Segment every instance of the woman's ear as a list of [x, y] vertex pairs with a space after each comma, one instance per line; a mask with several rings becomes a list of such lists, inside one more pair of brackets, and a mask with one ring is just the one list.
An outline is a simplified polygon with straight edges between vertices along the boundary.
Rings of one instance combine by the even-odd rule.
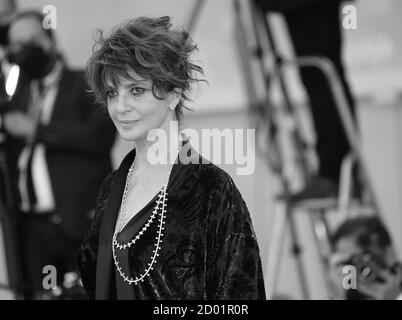
[[180, 101], [181, 97], [181, 90], [179, 91], [173, 90], [173, 91], [169, 93], [169, 102], [168, 106], [170, 110], [174, 111], [176, 107]]

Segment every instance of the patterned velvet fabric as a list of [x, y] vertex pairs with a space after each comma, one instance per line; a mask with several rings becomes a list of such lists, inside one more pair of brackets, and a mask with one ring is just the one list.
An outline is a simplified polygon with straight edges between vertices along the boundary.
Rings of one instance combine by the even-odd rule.
[[[192, 149], [192, 155], [196, 154], [199, 164], [178, 162], [173, 167], [168, 186], [168, 203], [163, 241], [159, 256], [150, 275], [137, 285], [130, 285], [134, 299], [266, 299], [258, 244], [247, 207], [232, 179], [227, 173], [211, 163], [204, 164], [205, 160]], [[78, 257], [78, 262], [84, 286], [90, 299], [117, 299], [116, 286], [116, 272], [112, 256], [112, 238], [124, 188], [126, 175], [135, 155], [135, 148], [124, 159], [119, 169], [106, 178], [100, 190], [95, 216], [91, 227], [82, 244]], [[138, 241], [129, 250], [130, 277], [135, 277], [144, 272], [151, 258], [157, 234], [157, 218]], [[181, 152], [189, 152], [189, 143], [182, 148]], [[148, 208], [153, 211], [154, 203]]]

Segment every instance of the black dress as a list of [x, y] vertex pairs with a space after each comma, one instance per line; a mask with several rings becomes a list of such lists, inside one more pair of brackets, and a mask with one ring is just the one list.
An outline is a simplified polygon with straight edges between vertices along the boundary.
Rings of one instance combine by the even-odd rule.
[[[158, 198], [156, 194], [151, 201], [130, 220], [117, 236], [118, 243], [126, 243], [135, 237], [145, 224], [151, 215]], [[129, 261], [136, 261], [138, 257], [142, 254], [142, 247], [141, 242], [137, 242], [138, 244], [131, 249], [122, 251], [116, 249], [116, 256], [120, 266], [124, 272], [136, 267], [131, 265]], [[117, 269], [114, 268], [115, 272], [116, 290], [116, 296], [118, 300], [131, 300], [140, 299], [135, 294], [136, 292], [131, 285], [124, 281]], [[152, 242], [158, 231], [156, 227], [158, 221], [153, 221], [153, 222], [143, 235], [140, 241], [145, 241]], [[143, 270], [136, 270], [136, 274], [143, 272]], [[150, 255], [149, 259], [150, 261], [151, 254]], [[130, 275], [132, 277], [131, 272]]]
[[[199, 163], [184, 164], [180, 161], [173, 166], [167, 188], [168, 195], [165, 230], [159, 255], [153, 269], [144, 280], [136, 285], [124, 282], [114, 266], [112, 251], [112, 239], [124, 189], [127, 172], [135, 157], [135, 149], [127, 155], [118, 169], [106, 178], [100, 190], [97, 207], [92, 226], [82, 244], [78, 257], [78, 262], [83, 284], [90, 299], [265, 299], [265, 291], [259, 250], [255, 234], [247, 207], [231, 178], [226, 172], [205, 160], [192, 149], [193, 160], [197, 158]], [[150, 224], [139, 240], [130, 249], [119, 252], [117, 256], [120, 266], [132, 279], [143, 273], [150, 261], [158, 230], [158, 222]], [[157, 195], [127, 224], [118, 237], [118, 241], [128, 241], [137, 234], [151, 214], [157, 199]], [[188, 152], [191, 147], [190, 143], [186, 143], [180, 152]]]

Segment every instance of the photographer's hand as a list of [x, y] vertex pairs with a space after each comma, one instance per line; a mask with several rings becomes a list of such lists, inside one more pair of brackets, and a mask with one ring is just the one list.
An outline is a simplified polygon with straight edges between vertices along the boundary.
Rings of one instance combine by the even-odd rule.
[[17, 112], [10, 112], [5, 115], [4, 120], [5, 128], [10, 135], [15, 137], [27, 139], [34, 133], [35, 127], [34, 121], [27, 115], [21, 112], [15, 111]]
[[394, 274], [388, 270], [383, 270], [379, 271], [380, 277], [384, 279], [383, 283], [378, 282], [368, 283], [362, 281], [358, 282], [358, 290], [362, 293], [370, 297], [375, 300], [395, 300], [401, 293], [401, 287], [402, 273], [399, 267]]

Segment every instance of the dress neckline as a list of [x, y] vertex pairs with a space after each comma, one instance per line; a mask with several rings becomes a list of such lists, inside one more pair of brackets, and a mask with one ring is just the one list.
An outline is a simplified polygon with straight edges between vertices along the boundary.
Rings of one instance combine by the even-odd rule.
[[[142, 208], [131, 218], [117, 234], [117, 237], [131, 225], [135, 224], [140, 218], [144, 212], [145, 211], [152, 205], [155, 204], [156, 201], [164, 186], [162, 186], [150, 201]], [[188, 143], [189, 141], [188, 139], [183, 141], [182, 145], [182, 149], [180, 151], [177, 155], [174, 163], [171, 169], [170, 175], [169, 175], [167, 183], [167, 191], [169, 191], [169, 188], [174, 180], [179, 170], [180, 165], [182, 165], [180, 161], [180, 154], [183, 149], [184, 145]], [[136, 152], [135, 151], [133, 160], [134, 162], [136, 156]], [[121, 208], [120, 207], [118, 215], [116, 218], [117, 220], [120, 213]], [[138, 229], [137, 231], [134, 233], [137, 233]]]
[[151, 205], [155, 204], [155, 202], [157, 199], [163, 187], [162, 187], [147, 204], [134, 215], [124, 226], [121, 231], [117, 233], [117, 237], [118, 236], [128, 228], [132, 225], [136, 223], [141, 217], [145, 210], [146, 211], [147, 211]]

